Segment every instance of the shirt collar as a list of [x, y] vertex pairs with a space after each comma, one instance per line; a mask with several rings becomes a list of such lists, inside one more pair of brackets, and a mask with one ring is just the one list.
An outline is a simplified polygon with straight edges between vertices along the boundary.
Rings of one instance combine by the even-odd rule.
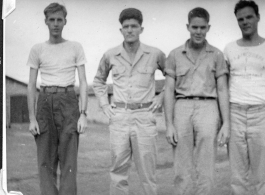
[[[138, 52], [145, 53], [150, 53], [150, 49], [145, 45], [141, 43], [140, 44], [140, 45], [137, 52], [140, 51]], [[114, 53], [117, 55], [119, 55], [123, 53], [124, 52], [126, 52], [124, 48], [123, 43], [122, 44], [118, 46], [117, 51]]]
[[[189, 39], [184, 43], [186, 44], [182, 45], [181, 49], [182, 53], [187, 53], [189, 50], [188, 45], [188, 41], [191, 39]], [[206, 44], [205, 49], [205, 51], [208, 52], [213, 52], [214, 50], [213, 46], [210, 45], [207, 41], [206, 39], [205, 41], [205, 46]]]

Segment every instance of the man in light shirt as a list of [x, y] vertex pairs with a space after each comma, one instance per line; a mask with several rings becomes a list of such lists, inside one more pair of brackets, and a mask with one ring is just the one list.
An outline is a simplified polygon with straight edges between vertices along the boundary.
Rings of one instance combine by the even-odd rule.
[[258, 24], [260, 20], [260, 16], [258, 6], [254, 1], [240, 0], [235, 6], [234, 12], [240, 29], [243, 37], [228, 44], [225, 48], [224, 52], [230, 72], [230, 96], [231, 118], [231, 137], [229, 143], [229, 153], [232, 175], [231, 184], [233, 195], [265, 195], [265, 39], [258, 34]]
[[[190, 38], [182, 45], [171, 51], [166, 61], [165, 110], [167, 132], [166, 137], [168, 142], [174, 147], [174, 169], [175, 173], [174, 184], [175, 185], [174, 192], [175, 195], [193, 195], [196, 189], [196, 195], [213, 195], [216, 150], [217, 140], [219, 145], [222, 146], [228, 141], [230, 131], [229, 110], [229, 104], [227, 78], [228, 71], [223, 54], [220, 50], [209, 44], [205, 38], [210, 28], [209, 22], [210, 18], [208, 11], [203, 8], [198, 7], [191, 10], [188, 15], [188, 20], [187, 29], [190, 34]], [[222, 126], [219, 113], [221, 112]]]
[[[94, 79], [93, 86], [96, 95], [104, 112], [110, 121], [109, 127], [110, 131], [111, 156], [112, 160], [110, 174], [111, 178], [110, 195], [129, 195], [128, 182], [129, 169], [133, 157], [142, 187], [145, 195], [157, 195], [156, 176], [156, 139], [157, 135], [156, 122], [154, 113], [162, 104], [164, 92], [155, 97], [155, 71], [158, 69], [164, 72], [165, 55], [158, 49], [144, 44], [140, 42], [140, 35], [143, 31], [142, 23], [143, 19], [142, 14], [139, 10], [133, 8], [129, 8], [122, 11], [120, 15], [119, 20], [122, 26], [120, 30], [124, 38], [123, 43], [107, 51], [101, 59], [97, 73]], [[108, 89], [106, 81], [110, 71], [112, 71], [114, 101], [112, 105], [108, 100]]]
[[[30, 74], [28, 88], [28, 104], [30, 124], [29, 131], [34, 135], [37, 147], [37, 155], [40, 183], [41, 195], [77, 195], [76, 177], [77, 171], [77, 156], [78, 150], [79, 134], [84, 132], [87, 127], [86, 111], [87, 101], [85, 68], [86, 58], [82, 46], [77, 42], [66, 40], [62, 37], [62, 31], [66, 21], [67, 12], [64, 6], [57, 3], [53, 3], [44, 9], [45, 18], [45, 22], [49, 30], [49, 40], [45, 42], [34, 45], [30, 52], [27, 64], [30, 68]], [[76, 68], [78, 72], [80, 86], [81, 108], [81, 113], [79, 110], [78, 100], [74, 91], [75, 75]], [[36, 83], [39, 70], [40, 71], [41, 81], [41, 87], [36, 109], [35, 110], [36, 92]], [[60, 170], [60, 185], [57, 190], [57, 169], [59, 164]]]

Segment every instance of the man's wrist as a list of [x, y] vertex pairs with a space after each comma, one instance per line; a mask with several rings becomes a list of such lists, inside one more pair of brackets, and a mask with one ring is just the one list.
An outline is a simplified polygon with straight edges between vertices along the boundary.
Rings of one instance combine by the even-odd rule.
[[222, 126], [229, 127], [230, 127], [230, 123], [228, 122], [223, 122]]
[[102, 109], [103, 109], [109, 106], [109, 104], [104, 104], [103, 106], [102, 104]]
[[29, 121], [32, 122], [36, 121], [36, 117], [34, 116], [30, 117], [29, 116]]
[[81, 116], [82, 114], [86, 116], [87, 116], [86, 111], [87, 110], [81, 110], [80, 113]]

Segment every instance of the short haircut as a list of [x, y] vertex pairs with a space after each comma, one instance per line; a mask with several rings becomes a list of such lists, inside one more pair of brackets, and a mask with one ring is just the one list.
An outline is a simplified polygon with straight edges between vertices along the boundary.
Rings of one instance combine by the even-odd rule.
[[44, 10], [44, 14], [47, 19], [49, 13], [54, 13], [60, 11], [62, 11], [65, 18], [66, 18], [67, 14], [67, 10], [66, 10], [65, 6], [61, 5], [57, 3], [52, 3], [48, 5]]
[[141, 11], [137, 9], [133, 8], [128, 8], [126, 9], [125, 9], [120, 13], [119, 20], [121, 24], [125, 21], [124, 20], [130, 19], [134, 19], [138, 21], [140, 25], [142, 25], [143, 19], [143, 17]]
[[189, 24], [191, 20], [192, 19], [196, 17], [202, 18], [206, 20], [208, 24], [210, 20], [210, 16], [207, 10], [203, 8], [199, 7], [197, 7], [193, 9], [189, 12], [188, 16], [188, 20]]
[[237, 11], [246, 7], [251, 7], [253, 8], [256, 15], [257, 16], [259, 16], [259, 10], [258, 6], [254, 1], [250, 0], [239, 0], [239, 2], [235, 5], [234, 12], [235, 16], [237, 13]]

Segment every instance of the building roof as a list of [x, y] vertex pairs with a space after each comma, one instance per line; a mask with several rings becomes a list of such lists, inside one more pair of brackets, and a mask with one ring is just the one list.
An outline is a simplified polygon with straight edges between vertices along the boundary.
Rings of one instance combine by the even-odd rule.
[[18, 83], [22, 85], [26, 86], [29, 85], [24, 82], [20, 81], [16, 79], [6, 75], [6, 80], [10, 80], [14, 82]]
[[[26, 87], [28, 86], [28, 84], [22, 81], [20, 81], [17, 79], [11, 77], [7, 75], [5, 76], [6, 78], [6, 80], [10, 80], [17, 83], [22, 85]], [[39, 91], [39, 87], [37, 87], [37, 91]]]

